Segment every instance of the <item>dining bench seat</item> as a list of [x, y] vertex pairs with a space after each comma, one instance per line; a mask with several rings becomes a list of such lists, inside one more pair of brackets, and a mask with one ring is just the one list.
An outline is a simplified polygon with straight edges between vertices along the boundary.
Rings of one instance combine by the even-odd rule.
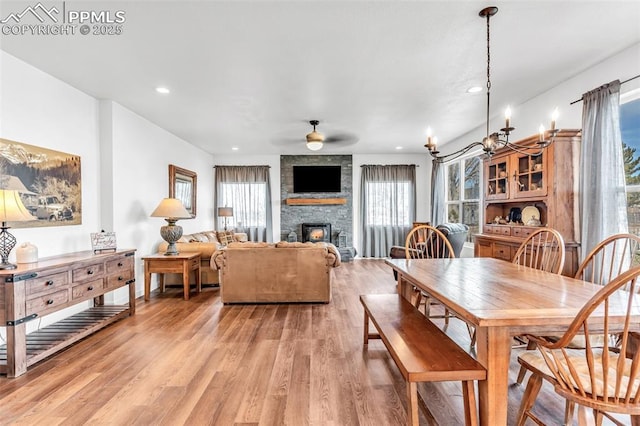
[[[486, 380], [486, 369], [451, 339], [440, 328], [421, 313], [407, 299], [397, 294], [374, 294], [359, 296], [364, 309], [364, 344], [368, 345], [369, 339], [381, 339], [407, 383], [408, 417], [408, 425], [419, 425], [417, 382], [449, 381], [461, 381], [464, 399], [465, 425], [478, 425], [478, 420], [474, 384], [474, 380]], [[377, 333], [369, 333], [369, 320], [375, 326]]]

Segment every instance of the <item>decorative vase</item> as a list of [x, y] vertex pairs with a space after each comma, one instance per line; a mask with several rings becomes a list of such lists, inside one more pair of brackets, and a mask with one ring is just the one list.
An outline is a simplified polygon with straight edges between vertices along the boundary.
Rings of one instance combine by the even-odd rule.
[[16, 251], [16, 263], [34, 263], [38, 261], [38, 248], [34, 245], [28, 242], [25, 242], [18, 247]]

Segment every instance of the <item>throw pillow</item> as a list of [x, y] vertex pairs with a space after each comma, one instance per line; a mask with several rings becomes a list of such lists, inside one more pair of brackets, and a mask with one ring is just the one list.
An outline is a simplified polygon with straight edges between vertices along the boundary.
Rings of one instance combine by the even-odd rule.
[[220, 244], [224, 246], [228, 245], [229, 243], [234, 242], [234, 232], [232, 231], [223, 231], [219, 232], [216, 232], [216, 236]]

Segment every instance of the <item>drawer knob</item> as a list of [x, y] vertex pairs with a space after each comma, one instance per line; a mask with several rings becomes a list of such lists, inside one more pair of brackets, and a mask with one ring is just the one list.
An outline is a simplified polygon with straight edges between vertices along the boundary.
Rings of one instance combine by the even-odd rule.
[[47, 305], [50, 305], [54, 303], [54, 300], [50, 299], [46, 301]]
[[122, 262], [118, 262], [117, 266], [120, 267], [124, 266], [123, 265], [123, 263]]
[[91, 269], [90, 268], [87, 272], [88, 275], [90, 275], [94, 274], [94, 271]]
[[45, 285], [48, 286], [52, 286], [54, 284], [53, 280], [49, 280], [47, 281], [46, 281]]
[[125, 279], [121, 276], [119, 276], [118, 279], [118, 281], [121, 281]]
[[89, 286], [87, 289], [89, 291], [91, 291], [95, 288], [93, 286]]

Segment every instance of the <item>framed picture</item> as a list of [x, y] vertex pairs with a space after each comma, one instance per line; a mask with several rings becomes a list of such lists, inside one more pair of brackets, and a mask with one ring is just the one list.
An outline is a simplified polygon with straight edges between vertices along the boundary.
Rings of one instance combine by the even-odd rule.
[[10, 226], [14, 228], [26, 228], [55, 226], [78, 225], [82, 223], [81, 157], [76, 155], [5, 139], [0, 139], [0, 189], [14, 190], [18, 192], [24, 206], [33, 217], [34, 220], [9, 222]]
[[196, 218], [197, 185], [197, 175], [196, 173], [180, 167], [169, 164], [169, 197], [179, 199], [187, 211], [191, 214], [192, 218]]

